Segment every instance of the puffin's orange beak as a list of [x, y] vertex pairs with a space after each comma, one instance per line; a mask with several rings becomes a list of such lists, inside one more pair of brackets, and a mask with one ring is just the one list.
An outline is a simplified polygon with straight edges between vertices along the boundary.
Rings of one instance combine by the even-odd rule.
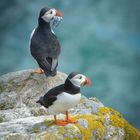
[[88, 78], [86, 78], [84, 82], [82, 84], [84, 87], [86, 85], [91, 86], [92, 85], [92, 81]]
[[62, 17], [62, 13], [56, 9], [55, 8], [56, 14], [57, 15], [55, 16]]
[[92, 81], [88, 78], [86, 78], [87, 85], [90, 86], [92, 85]]

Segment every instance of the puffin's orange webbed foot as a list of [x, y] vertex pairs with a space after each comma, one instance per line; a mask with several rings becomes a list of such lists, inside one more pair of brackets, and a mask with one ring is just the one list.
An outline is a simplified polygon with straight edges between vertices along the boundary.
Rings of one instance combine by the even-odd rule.
[[69, 123], [75, 123], [73, 124], [77, 123], [77, 121], [71, 118], [67, 119], [69, 120], [65, 120]]
[[45, 71], [40, 68], [39, 68], [35, 70], [34, 73], [41, 74], [45, 73], [43, 72]]
[[55, 121], [54, 122], [56, 125], [63, 126], [67, 125], [67, 122], [63, 120], [57, 120], [56, 115], [54, 115], [54, 119]]
[[62, 120], [57, 120], [53, 123], [57, 124], [55, 125], [64, 126], [68, 124], [66, 121]]
[[69, 123], [77, 123], [77, 121], [73, 119], [69, 116], [68, 111], [66, 111], [66, 122]]

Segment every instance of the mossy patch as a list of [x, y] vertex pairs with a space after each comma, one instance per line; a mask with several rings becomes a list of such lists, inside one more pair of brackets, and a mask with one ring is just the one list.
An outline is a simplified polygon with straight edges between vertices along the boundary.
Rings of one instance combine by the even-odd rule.
[[59, 135], [63, 136], [64, 140], [72, 140], [70, 139], [75, 140], [82, 139], [82, 135], [81, 131], [77, 128], [78, 127], [72, 124], [70, 124], [65, 127], [59, 127], [58, 130], [58, 135]]
[[137, 129], [132, 126], [123, 118], [119, 116], [112, 114], [111, 113], [110, 117], [112, 121], [112, 125], [116, 127], [123, 128], [125, 131], [125, 139], [128, 140], [140, 140], [140, 133]]
[[34, 126], [33, 131], [34, 133], [38, 133], [39, 132], [39, 128], [35, 127]]
[[[110, 139], [115, 138], [117, 135], [122, 138], [119, 139], [134, 140], [140, 140], [140, 132], [132, 126], [124, 119], [120, 113], [115, 110], [112, 109], [107, 107], [103, 107], [101, 108], [100, 108], [97, 114], [91, 114], [77, 115], [72, 118], [73, 119], [77, 120], [79, 122], [76, 124], [69, 124], [65, 126], [58, 126], [53, 124], [54, 120], [45, 120], [42, 125], [45, 125], [46, 127], [46, 133], [43, 133], [43, 137], [47, 138], [45, 139], [50, 139], [54, 140], [58, 139], [71, 140], [69, 139], [77, 140], [81, 140], [100, 139]], [[114, 128], [111, 138], [107, 138], [108, 132], [108, 127], [111, 126]], [[106, 122], [106, 116], [109, 116], [109, 124], [105, 124]], [[37, 131], [38, 133], [38, 130], [34, 129], [35, 133]], [[118, 131], [125, 130], [121, 132]]]
[[104, 125], [104, 116], [108, 114], [110, 116], [111, 124], [109, 124], [117, 128], [121, 128], [124, 129], [125, 133], [125, 139], [127, 140], [131, 140], [135, 139], [136, 140], [140, 140], [140, 132], [135, 128], [128, 123], [122, 116], [119, 112], [113, 109], [107, 107], [103, 107], [101, 108], [100, 108], [98, 113], [96, 117], [96, 115], [78, 115], [74, 118], [77, 120], [82, 118], [88, 121], [88, 128], [84, 128], [84, 127], [78, 124], [75, 125], [80, 129], [80, 130], [84, 137], [84, 139], [88, 139], [87, 140], [91, 138], [93, 133], [95, 134], [96, 132], [96, 138], [98, 138], [100, 139], [105, 137], [106, 133], [106, 127]]
[[13, 109], [15, 105], [15, 103], [12, 103], [4, 102], [0, 104], [0, 110]]
[[78, 121], [80, 119], [84, 119], [88, 121], [88, 128], [86, 128], [77, 123], [76, 125], [79, 129], [81, 132], [82, 135], [83, 133], [83, 138], [86, 140], [90, 139], [94, 134], [95, 133], [96, 133], [96, 137], [99, 138], [100, 138], [104, 137], [106, 133], [106, 129], [103, 124], [103, 122], [104, 122], [102, 117], [101, 116], [97, 117], [96, 115], [88, 115], [84, 114], [86, 115], [78, 115], [75, 117], [73, 118], [76, 119]]
[[46, 120], [42, 123], [46, 126], [49, 127], [53, 125], [54, 124], [54, 120]]
[[138, 130], [129, 124], [118, 111], [115, 110], [107, 107], [103, 107], [99, 109], [98, 115], [101, 115], [99, 116], [109, 114], [111, 121], [111, 125], [117, 127], [117, 128], [121, 128], [124, 129], [125, 133], [125, 139], [128, 140], [140, 140], [140, 134], [139, 130]]

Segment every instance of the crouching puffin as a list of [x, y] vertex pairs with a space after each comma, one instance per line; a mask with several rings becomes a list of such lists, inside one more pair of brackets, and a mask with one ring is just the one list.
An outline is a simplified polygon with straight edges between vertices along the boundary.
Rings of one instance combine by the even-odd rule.
[[[50, 114], [54, 115], [55, 124], [57, 125], [61, 125], [63, 126], [67, 124], [68, 123], [76, 123], [76, 121], [71, 119], [68, 114], [68, 109], [72, 108], [77, 105], [80, 101], [81, 97], [80, 88], [80, 86], [84, 86], [87, 85], [91, 86], [91, 80], [85, 76], [81, 74], [76, 72], [71, 72], [65, 81], [65, 83], [56, 87], [55, 87], [50, 90], [42, 97], [36, 102], [39, 103], [43, 106], [47, 108], [48, 108], [49, 115]], [[57, 120], [56, 115], [60, 113], [64, 113], [65, 111], [66, 115], [66, 120]]]
[[41, 9], [38, 20], [38, 27], [33, 30], [31, 34], [30, 41], [30, 47], [31, 55], [34, 57], [38, 64], [40, 68], [36, 70], [35, 69], [35, 73], [40, 73], [38, 74], [45, 73], [47, 77], [48, 76], [55, 76], [57, 72], [56, 67], [57, 69], [58, 61], [58, 57], [60, 53], [60, 45], [58, 40], [52, 29], [51, 24], [50, 26], [51, 20], [53, 24], [52, 25], [53, 27], [57, 27], [60, 22], [62, 18], [62, 13], [57, 10], [53, 8], [54, 9], [51, 9], [47, 7], [46, 7], [42, 9]]

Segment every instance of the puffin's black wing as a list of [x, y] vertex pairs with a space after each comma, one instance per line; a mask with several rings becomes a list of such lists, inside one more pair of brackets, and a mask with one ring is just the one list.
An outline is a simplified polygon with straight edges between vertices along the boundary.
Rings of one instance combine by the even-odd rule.
[[58, 98], [56, 96], [52, 96], [51, 98], [50, 96], [48, 100], [44, 100], [43, 98], [43, 106], [47, 108], [53, 104], [53, 102]]
[[42, 97], [42, 101], [41, 101], [43, 106], [45, 106], [47, 108], [52, 105], [55, 100], [57, 100], [57, 95], [58, 95], [65, 91], [64, 88], [64, 84], [62, 85], [60, 85], [50, 90]]
[[36, 59], [40, 67], [44, 70], [51, 70], [51, 64], [49, 60], [45, 57], [44, 57], [37, 55], [40, 57], [36, 58]]

